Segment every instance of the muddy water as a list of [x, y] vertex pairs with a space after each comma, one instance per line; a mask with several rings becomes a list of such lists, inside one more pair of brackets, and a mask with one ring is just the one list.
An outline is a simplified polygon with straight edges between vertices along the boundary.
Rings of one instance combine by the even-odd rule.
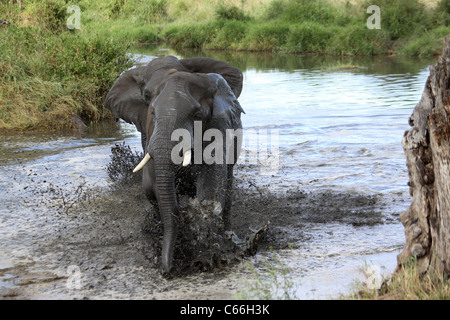
[[[396, 263], [396, 257], [404, 242], [403, 228], [397, 218], [409, 206], [406, 165], [400, 142], [404, 131], [408, 128], [408, 118], [419, 99], [432, 61], [416, 61], [388, 58], [334, 60], [327, 58], [243, 53], [179, 52], [158, 48], [140, 48], [133, 51], [147, 55], [139, 59], [147, 62], [151, 57], [172, 54], [182, 57], [205, 55], [228, 61], [244, 70], [244, 88], [239, 101], [247, 113], [242, 118], [245, 130], [258, 138], [269, 132], [275, 137], [268, 150], [278, 155], [269, 167], [251, 161], [251, 157], [261, 149], [249, 139], [242, 161], [236, 168], [236, 192], [232, 226], [238, 231], [270, 220], [269, 229], [256, 256], [244, 259], [255, 263], [254, 269], [265, 277], [266, 263], [279, 264], [288, 271], [294, 298], [321, 299], [348, 292], [355, 281], [365, 279], [360, 269], [372, 264], [382, 274], [392, 272]], [[145, 231], [152, 209], [141, 193], [139, 184], [118, 185], [108, 177], [107, 166], [111, 159], [111, 146], [125, 142], [134, 150], [140, 151], [140, 137], [130, 125], [108, 123], [80, 132], [38, 133], [2, 136], [0, 148], [0, 293], [3, 298], [104, 299], [211, 299], [235, 298], [237, 292], [244, 292], [253, 286], [245, 281], [250, 271], [242, 262], [216, 272], [198, 273], [170, 280], [160, 278], [152, 235]], [[275, 263], [271, 248], [275, 251]]]

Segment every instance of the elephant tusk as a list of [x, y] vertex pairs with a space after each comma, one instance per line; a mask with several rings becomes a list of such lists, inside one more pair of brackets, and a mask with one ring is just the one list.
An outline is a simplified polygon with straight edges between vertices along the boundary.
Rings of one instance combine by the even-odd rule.
[[192, 152], [191, 150], [187, 150], [184, 154], [184, 158], [183, 161], [182, 166], [185, 167], [189, 165], [191, 161]]
[[147, 153], [143, 159], [137, 166], [133, 171], [133, 173], [134, 173], [140, 170], [148, 163], [151, 158], [150, 154]]

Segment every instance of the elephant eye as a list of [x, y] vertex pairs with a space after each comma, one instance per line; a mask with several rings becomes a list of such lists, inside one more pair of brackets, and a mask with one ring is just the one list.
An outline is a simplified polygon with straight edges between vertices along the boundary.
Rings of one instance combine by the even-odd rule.
[[201, 111], [197, 111], [194, 115], [194, 119], [197, 120], [202, 120], [203, 118], [203, 113]]
[[149, 103], [150, 103], [151, 99], [152, 100], [151, 96], [147, 91], [144, 96], [145, 101]]

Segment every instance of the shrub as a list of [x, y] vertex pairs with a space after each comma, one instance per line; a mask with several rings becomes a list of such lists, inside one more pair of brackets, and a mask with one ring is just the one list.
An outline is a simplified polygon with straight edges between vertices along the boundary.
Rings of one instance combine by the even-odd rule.
[[37, 26], [42, 28], [51, 30], [55, 31], [64, 27], [66, 23], [66, 11], [69, 5], [63, 0], [51, 0], [43, 1], [31, 0], [25, 8], [21, 15], [22, 21], [25, 25]]
[[401, 48], [398, 50], [399, 54], [410, 56], [427, 57], [437, 55], [441, 52], [443, 45], [443, 40], [445, 36], [450, 34], [450, 27], [441, 26], [426, 33], [418, 37], [411, 40]]
[[285, 50], [289, 52], [307, 52], [324, 53], [328, 51], [330, 46], [330, 43], [335, 34], [337, 28], [324, 27], [323, 25], [312, 22], [305, 22], [300, 24], [294, 25], [290, 28], [285, 47]]
[[207, 43], [211, 43], [217, 35], [224, 24], [221, 20], [216, 22], [211, 22], [193, 25], [173, 25], [167, 28], [164, 33], [164, 39], [170, 43], [174, 48], [203, 48]]
[[[48, 47], [48, 61], [47, 66], [52, 70], [52, 76], [55, 75], [60, 79], [71, 78], [87, 78], [97, 90], [96, 96], [101, 100], [124, 67], [130, 67], [129, 59], [126, 55], [125, 47], [110, 40], [106, 40], [97, 37], [91, 38], [85, 38], [67, 32], [58, 37], [52, 37], [48, 38], [46, 44]], [[103, 103], [99, 99], [98, 103]]]
[[437, 19], [436, 19], [438, 24], [444, 25], [446, 26], [450, 24], [450, 0], [440, 0], [437, 5], [435, 11], [435, 15]]
[[167, 8], [168, 0], [151, 0], [149, 1], [139, 1], [132, 6], [135, 8], [134, 13], [139, 17], [138, 22], [149, 23], [161, 21], [167, 17]]
[[336, 23], [341, 17], [339, 12], [332, 5], [321, 0], [314, 1], [304, 0], [273, 0], [269, 5], [266, 11], [265, 16], [266, 19], [271, 20], [277, 19], [293, 23], [299, 23], [307, 21], [311, 21], [319, 23]]
[[246, 22], [233, 20], [231, 21], [227, 21], [224, 25], [219, 31], [216, 37], [213, 42], [210, 46], [212, 48], [232, 48], [236, 49], [246, 34], [248, 29], [248, 25]]
[[280, 49], [286, 42], [287, 36], [289, 32], [289, 25], [280, 23], [269, 22], [267, 23], [250, 24], [249, 28], [245, 38], [243, 39], [242, 44], [246, 50], [264, 50], [275, 51]]
[[350, 24], [348, 26], [336, 29], [336, 33], [333, 38], [329, 46], [329, 53], [341, 55], [371, 55], [384, 54], [389, 46], [389, 36], [385, 31], [374, 29], [373, 30], [369, 29], [363, 24]]
[[392, 40], [397, 40], [428, 29], [431, 23], [431, 16], [422, 3], [417, 0], [399, 0], [395, 1], [385, 0], [368, 0], [365, 7], [372, 5], [376, 5], [380, 7], [381, 15], [381, 29], [388, 31]]
[[110, 18], [115, 19], [120, 18], [131, 18], [134, 22], [141, 23], [150, 23], [159, 22], [163, 20], [167, 17], [167, 12], [168, 0], [148, 0], [144, 1], [136, 0], [113, 0], [109, 5], [109, 14]]
[[97, 121], [104, 117], [103, 100], [106, 93], [112, 84], [124, 69], [129, 68], [131, 64], [126, 52], [125, 47], [103, 39], [82, 37], [80, 34], [67, 31], [55, 34], [51, 31], [39, 28], [25, 28], [10, 26], [0, 31], [1, 54], [0, 67], [4, 73], [0, 81], [0, 128], [7, 129], [34, 127], [62, 127], [67, 125], [70, 118], [74, 115], [85, 117], [91, 121]]
[[235, 6], [227, 6], [223, 4], [220, 4], [216, 9], [215, 14], [217, 18], [218, 19], [229, 20], [246, 21], [250, 20], [250, 17], [245, 14], [243, 10]]

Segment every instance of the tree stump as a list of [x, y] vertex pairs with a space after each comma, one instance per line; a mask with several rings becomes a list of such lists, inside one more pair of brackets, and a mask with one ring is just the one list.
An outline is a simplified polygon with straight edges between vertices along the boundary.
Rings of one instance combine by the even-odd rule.
[[444, 49], [435, 66], [430, 68], [430, 74], [426, 82], [422, 96], [409, 119], [409, 123], [412, 128], [405, 132], [402, 143], [406, 156], [409, 179], [410, 192], [413, 198], [410, 206], [400, 217], [405, 229], [406, 245], [397, 258], [400, 267], [414, 255], [417, 259], [419, 271], [423, 273], [433, 270], [441, 274], [450, 275], [450, 116], [450, 35], [444, 39]]

